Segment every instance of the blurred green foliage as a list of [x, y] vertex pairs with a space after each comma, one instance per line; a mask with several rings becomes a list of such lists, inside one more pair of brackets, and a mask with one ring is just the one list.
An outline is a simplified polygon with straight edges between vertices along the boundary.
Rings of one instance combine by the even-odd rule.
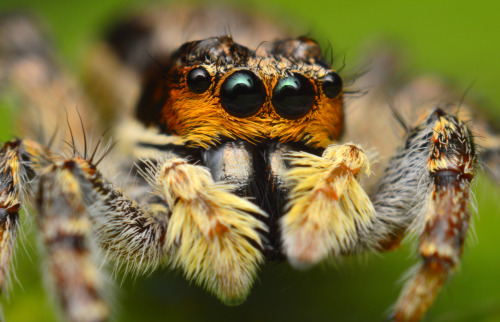
[[[408, 73], [430, 72], [442, 75], [464, 91], [470, 84], [475, 83], [468, 96], [484, 101], [491, 114], [500, 120], [500, 63], [499, 20], [500, 5], [499, 1], [481, 1], [473, 5], [465, 1], [408, 2], [395, 0], [383, 1], [256, 0], [244, 2], [248, 8], [266, 12], [291, 24], [304, 26], [304, 33], [309, 33], [324, 43], [328, 40], [332, 43], [335, 52], [346, 56], [347, 65], [354, 65], [365, 41], [374, 37], [389, 38], [400, 42], [408, 55]], [[414, 262], [411, 243], [407, 242], [401, 250], [379, 256], [371, 256], [358, 260], [343, 260], [338, 269], [324, 266], [304, 272], [295, 272], [286, 263], [269, 265], [263, 268], [258, 280], [247, 302], [238, 307], [226, 307], [199, 288], [186, 282], [179, 273], [160, 270], [148, 277], [126, 278], [117, 292], [117, 321], [192, 321], [203, 320], [234, 321], [329, 320], [352, 321], [381, 320], [388, 308], [396, 299], [402, 284], [397, 282]], [[480, 177], [477, 181], [476, 197], [480, 218], [475, 218], [474, 233], [470, 233], [461, 268], [440, 296], [425, 319], [431, 321], [500, 321], [500, 225], [498, 191], [487, 179]], [[138, 5], [138, 1], [106, 0], [69, 1], [1, 0], [0, 11], [16, 8], [28, 9], [36, 13], [53, 33], [63, 59], [76, 72], [91, 43], [111, 18], [134, 5]], [[7, 321], [52, 321], [56, 316], [50, 298], [41, 287], [37, 239], [33, 232], [36, 225], [30, 216], [22, 216], [28, 236], [18, 249], [16, 281], [9, 300], [2, 300]], [[14, 114], [8, 98], [0, 99], [0, 138], [4, 140], [17, 133], [12, 126]]]

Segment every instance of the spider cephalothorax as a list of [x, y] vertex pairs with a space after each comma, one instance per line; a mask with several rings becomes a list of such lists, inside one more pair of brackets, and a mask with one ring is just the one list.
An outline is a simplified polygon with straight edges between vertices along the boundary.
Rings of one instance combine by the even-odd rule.
[[319, 45], [308, 38], [304, 38], [265, 44], [253, 51], [234, 42], [230, 36], [205, 39], [185, 44], [166, 62], [164, 68], [154, 68], [135, 114], [145, 123], [159, 125], [165, 133], [177, 135], [184, 139], [189, 146], [208, 147], [225, 138], [242, 140], [253, 143], [269, 140], [300, 143], [312, 148], [324, 148], [341, 134], [343, 123], [342, 98], [342, 79], [326, 65], [319, 54]]
[[[102, 83], [95, 92], [103, 91], [108, 106], [98, 114], [122, 116], [116, 134], [120, 139], [118, 148], [97, 156], [101, 141], [89, 152], [86, 135], [102, 125], [92, 121], [91, 109], [84, 109], [77, 120], [83, 126], [83, 149], [77, 149], [73, 132], [64, 137], [71, 145], [70, 153], [63, 154], [51, 138], [48, 142], [19, 139], [5, 143], [0, 155], [0, 284], [4, 288], [14, 243], [21, 203], [29, 200], [33, 189], [39, 227], [49, 259], [47, 265], [52, 284], [67, 319], [97, 321], [109, 319], [104, 279], [99, 272], [101, 253], [118, 267], [143, 272], [161, 265], [182, 270], [187, 278], [206, 288], [227, 304], [241, 303], [250, 291], [259, 267], [267, 260], [287, 260], [296, 268], [308, 267], [323, 260], [366, 251], [385, 251], [397, 248], [402, 238], [412, 230], [420, 236], [419, 254], [422, 259], [397, 302], [392, 318], [403, 321], [419, 319], [428, 309], [444, 282], [459, 262], [469, 222], [470, 185], [476, 173], [477, 153], [469, 127], [451, 110], [423, 104], [422, 117], [403, 125], [406, 131], [401, 145], [384, 164], [383, 176], [373, 185], [369, 197], [359, 179], [371, 173], [369, 160], [362, 148], [344, 137], [343, 79], [324, 61], [319, 44], [307, 37], [255, 43], [260, 28], [273, 35], [273, 27], [243, 19], [251, 30], [245, 39], [256, 46], [242, 47], [229, 36], [214, 37], [213, 21], [221, 22], [220, 11], [156, 11], [114, 27], [99, 47], [92, 71]], [[42, 122], [56, 123], [60, 101], [83, 107], [91, 105], [45, 52], [31, 46], [44, 40], [25, 17], [9, 16], [0, 21], [0, 66], [10, 66], [0, 72], [0, 77], [18, 88], [27, 106], [43, 107]], [[175, 44], [176, 19], [184, 19], [199, 27], [198, 40]], [[131, 176], [108, 179], [106, 159]], [[364, 112], [385, 105], [369, 94], [362, 98]], [[353, 124], [369, 128], [369, 121], [362, 117]], [[242, 15], [227, 11], [222, 17], [242, 19]], [[480, 129], [485, 136], [494, 137], [484, 126]], [[372, 133], [374, 138], [385, 140], [383, 133]], [[37, 41], [22, 42], [27, 34]], [[69, 128], [76, 128], [73, 120], [68, 119]], [[379, 77], [369, 72], [362, 77]]]

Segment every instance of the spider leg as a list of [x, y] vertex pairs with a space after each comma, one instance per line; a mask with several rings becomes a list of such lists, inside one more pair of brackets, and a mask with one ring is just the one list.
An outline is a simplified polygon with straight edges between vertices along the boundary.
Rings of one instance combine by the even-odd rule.
[[235, 304], [244, 299], [251, 288], [258, 264], [263, 263], [263, 256], [259, 248], [263, 246], [258, 230], [265, 230], [265, 225], [249, 213], [264, 214], [254, 204], [231, 193], [232, 186], [220, 183], [214, 183], [208, 170], [199, 166], [191, 165], [181, 158], [172, 158], [157, 166], [149, 161], [145, 174], [149, 182], [156, 190], [156, 196], [167, 201], [148, 205], [149, 213], [104, 178], [89, 161], [76, 158], [53, 163], [41, 176], [37, 204], [40, 215], [39, 224], [49, 257], [48, 266], [52, 276], [52, 282], [69, 320], [76, 321], [93, 313], [96, 320], [104, 320], [109, 312], [103, 299], [103, 278], [99, 276], [92, 253], [92, 223], [100, 247], [105, 251], [106, 257], [131, 270], [142, 271], [155, 267], [163, 261], [172, 262], [173, 266], [182, 268], [188, 278], [204, 286], [228, 304]]
[[[49, 277], [48, 281], [62, 307], [65, 317], [71, 321], [103, 321], [109, 318], [110, 310], [107, 303], [106, 280], [99, 268], [101, 264], [99, 251], [96, 246], [101, 246], [120, 263], [131, 262], [136, 267], [156, 266], [164, 253], [163, 246], [167, 222], [145, 212], [134, 201], [129, 199], [118, 189], [104, 181], [90, 162], [79, 158], [62, 159], [33, 141], [14, 140], [5, 144], [0, 155], [1, 211], [7, 215], [8, 221], [2, 226], [0, 250], [2, 281], [4, 287], [9, 264], [13, 249], [19, 209], [22, 203], [29, 201], [32, 188], [37, 190], [36, 205], [39, 213], [38, 224], [47, 255], [46, 265]], [[106, 224], [115, 224], [111, 227], [99, 226], [98, 219], [104, 217]]]
[[65, 173], [65, 168], [59, 171], [57, 166], [62, 160], [35, 142], [27, 140], [13, 140], [5, 144], [0, 154], [0, 176], [2, 203], [1, 211], [8, 216], [1, 232], [2, 240], [0, 247], [1, 257], [2, 286], [4, 288], [10, 260], [14, 248], [19, 209], [22, 203], [29, 201], [33, 188], [38, 188], [37, 204], [39, 208], [38, 224], [42, 233], [42, 240], [48, 254], [47, 265], [49, 276], [49, 282], [63, 308], [66, 318], [71, 321], [105, 321], [109, 315], [109, 309], [102, 297], [102, 278], [98, 273], [98, 266], [90, 249], [90, 226], [84, 208], [80, 202], [81, 196], [78, 184]]
[[369, 174], [370, 170], [367, 158], [360, 147], [350, 144], [343, 145], [331, 145], [326, 149], [321, 157], [302, 152], [291, 154], [290, 158], [292, 169], [287, 173], [288, 179], [292, 188], [290, 194], [285, 216], [281, 220], [282, 239], [285, 253], [292, 264], [299, 268], [309, 266], [318, 262], [330, 254], [338, 255], [346, 252], [353, 248], [357, 239], [357, 232], [360, 228], [371, 224], [375, 216], [375, 211], [368, 196], [361, 187], [357, 180], [362, 174]]
[[396, 305], [394, 312], [394, 319], [403, 321], [420, 319], [430, 306], [449, 275], [459, 263], [470, 219], [470, 209], [471, 197], [470, 184], [475, 175], [476, 167], [476, 155], [475, 148], [471, 133], [465, 124], [453, 116], [447, 115], [439, 110], [432, 112], [428, 119], [436, 119], [432, 129], [430, 153], [426, 166], [426, 174], [427, 188], [423, 210], [417, 214], [414, 224], [415, 230], [420, 234], [420, 241], [418, 251], [422, 259], [422, 263], [415, 274], [405, 286]]
[[[369, 231], [360, 234], [359, 247], [380, 250], [390, 250], [397, 247], [410, 226], [411, 230], [420, 235], [419, 253], [423, 262], [413, 272], [394, 309], [393, 318], [399, 320], [416, 320], [423, 315], [459, 261], [469, 221], [470, 182], [475, 175], [476, 159], [482, 164], [482, 170], [500, 185], [500, 142], [497, 125], [480, 107], [465, 99], [467, 92], [459, 92], [444, 81], [424, 75], [406, 82], [396, 72], [401, 56], [395, 49], [385, 50], [390, 46], [384, 46], [382, 51], [375, 52], [371, 60], [376, 61], [372, 66], [376, 72], [369, 72], [357, 80], [357, 86], [371, 90], [361, 101], [355, 101], [353, 117], [348, 118], [352, 133], [347, 133], [349, 138], [377, 148], [384, 156], [395, 150], [397, 155], [388, 162], [382, 158], [378, 166], [387, 170], [374, 187], [378, 188], [373, 199], [378, 219]], [[411, 126], [413, 120], [436, 106], [441, 106], [446, 115], [437, 110], [431, 113], [416, 127]], [[388, 132], [387, 120], [393, 118], [390, 114], [399, 114], [400, 126]], [[407, 129], [406, 147], [397, 149], [401, 135], [395, 129]], [[472, 135], [461, 120], [471, 120], [474, 126]], [[476, 151], [472, 136], [481, 148]], [[415, 139], [419, 137], [421, 132], [420, 144]], [[457, 104], [445, 104], [449, 102], [460, 102]], [[363, 129], [370, 129], [366, 134]], [[419, 174], [419, 169], [426, 170]]]
[[[61, 305], [66, 319], [73, 321], [100, 321], [107, 320], [109, 316], [109, 309], [103, 297], [103, 278], [98, 272], [97, 252], [92, 247], [91, 232], [86, 211], [78, 202], [78, 187], [64, 171], [58, 171], [55, 165], [64, 160], [44, 146], [29, 140], [13, 140], [3, 145], [0, 155], [0, 193], [3, 201], [0, 207], [5, 219], [2, 223], [0, 250], [0, 269], [2, 289], [8, 277], [8, 267], [14, 250], [19, 208], [25, 205], [31, 200], [35, 190], [38, 191], [37, 203], [40, 215], [37, 220], [47, 257], [46, 265], [48, 276], [48, 282]], [[0, 80], [21, 99], [22, 113], [21, 124], [24, 129], [46, 145], [51, 146], [62, 123], [61, 110], [65, 107], [75, 107], [80, 108], [88, 106], [76, 84], [56, 63], [49, 43], [31, 18], [21, 13], [3, 14], [0, 20]], [[93, 124], [87, 112], [83, 109], [78, 118], [66, 119], [71, 132], [60, 135], [67, 143], [72, 142], [74, 147], [74, 138], [89, 132], [89, 127], [84, 128], [84, 124]], [[83, 131], [73, 134], [72, 129], [81, 127]], [[45, 136], [48, 129], [52, 138]]]
[[21, 168], [21, 161], [18, 151], [10, 146], [5, 146], [0, 154], [0, 172], [1, 178], [0, 185], [0, 212], [1, 216], [0, 221], [0, 287], [3, 292], [8, 287], [9, 281], [9, 268], [12, 256], [14, 251], [19, 219], [20, 201], [19, 202], [21, 192], [19, 188], [19, 181], [27, 182], [26, 174], [15, 170]]
[[101, 245], [107, 252], [109, 257], [138, 269], [144, 266], [156, 266], [161, 259], [168, 259], [172, 265], [183, 270], [187, 278], [205, 287], [226, 303], [235, 304], [245, 299], [253, 283], [258, 265], [263, 262], [263, 256], [260, 250], [262, 246], [262, 239], [259, 232], [266, 230], [265, 225], [251, 214], [265, 215], [260, 209], [249, 201], [235, 195], [231, 192], [234, 186], [224, 183], [215, 183], [207, 168], [190, 164], [184, 159], [174, 157], [161, 162], [145, 161], [145, 168], [143, 174], [154, 189], [154, 195], [165, 203], [149, 204], [150, 213], [159, 215], [149, 215], [141, 212], [139, 206], [103, 178], [99, 171], [82, 170], [83, 182], [91, 183], [99, 201], [91, 215], [95, 223]]
[[65, 161], [57, 162], [47, 168], [40, 178], [36, 202], [38, 213], [38, 225], [46, 253], [45, 264], [48, 275], [48, 283], [54, 291], [64, 313], [65, 318], [71, 321], [105, 321], [109, 319], [110, 309], [106, 300], [106, 279], [99, 268], [102, 264], [99, 259], [89, 217], [84, 203], [85, 193], [73, 174], [73, 163], [77, 160], [67, 160]]
[[[368, 164], [360, 148], [350, 145], [328, 147], [322, 157], [309, 156], [303, 153], [292, 155], [292, 168], [287, 175], [291, 186], [290, 201], [287, 212], [282, 220], [282, 236], [286, 254], [293, 265], [300, 267], [314, 264], [327, 256], [353, 253], [363, 250], [387, 251], [396, 248], [406, 233], [411, 229], [420, 235], [419, 253], [423, 261], [404, 289], [396, 305], [393, 317], [399, 321], [418, 320], [430, 306], [449, 275], [459, 263], [470, 218], [470, 184], [475, 175], [476, 165], [475, 145], [468, 127], [455, 116], [447, 114], [440, 109], [434, 109], [422, 119], [419, 125], [409, 130], [405, 144], [390, 161], [371, 202], [356, 181], [362, 171], [366, 171]], [[348, 153], [330, 153], [336, 150]]]
[[459, 262], [470, 219], [470, 184], [475, 175], [477, 158], [473, 138], [467, 126], [457, 118], [439, 109], [435, 109], [428, 114], [419, 125], [409, 131], [405, 145], [390, 162], [373, 198], [373, 202], [377, 215], [368, 230], [360, 230], [358, 247], [379, 250], [390, 250], [396, 248], [409, 228], [419, 234], [420, 239], [418, 251], [423, 261], [405, 286], [394, 309], [393, 318], [400, 321], [419, 320], [431, 305], [442, 286]]
[[[9, 285], [9, 268], [12, 256], [15, 249], [16, 238], [19, 221], [19, 211], [21, 207], [21, 202], [29, 197], [30, 185], [30, 181], [33, 174], [33, 168], [38, 168], [48, 161], [44, 158], [45, 152], [41, 146], [34, 142], [30, 141], [13, 140], [4, 144], [0, 152], [0, 212], [1, 216], [0, 221], [0, 288], [3, 292]], [[31, 156], [35, 156], [32, 161], [27, 161]]]
[[225, 303], [232, 305], [241, 303], [250, 291], [258, 267], [263, 261], [261, 232], [266, 230], [265, 225], [255, 215], [266, 215], [258, 207], [246, 199], [239, 197], [232, 193], [236, 186], [222, 182], [214, 182], [208, 168], [190, 164], [182, 158], [170, 158], [159, 166], [149, 165], [148, 173], [157, 175], [150, 176], [149, 181], [156, 179], [158, 188], [165, 197], [168, 205], [172, 212], [165, 241], [167, 249], [175, 249], [172, 255], [172, 266], [182, 268], [187, 278], [205, 287]]

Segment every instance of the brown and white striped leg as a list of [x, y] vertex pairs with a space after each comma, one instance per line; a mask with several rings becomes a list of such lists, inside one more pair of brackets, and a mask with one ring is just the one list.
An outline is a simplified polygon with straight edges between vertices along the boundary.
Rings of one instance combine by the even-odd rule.
[[85, 196], [76, 177], [72, 174], [72, 160], [57, 163], [46, 170], [41, 177], [36, 198], [36, 203], [39, 215], [38, 222], [42, 241], [45, 247], [46, 255], [46, 267], [48, 283], [53, 290], [60, 305], [65, 319], [69, 321], [105, 321], [109, 319], [110, 310], [105, 298], [106, 280], [99, 269], [100, 263], [94, 234], [84, 201]]
[[19, 211], [21, 206], [19, 199], [19, 182], [27, 183], [26, 174], [15, 170], [21, 168], [21, 162], [19, 153], [14, 145], [6, 144], [2, 150], [0, 157], [0, 289], [2, 292], [8, 288], [9, 282], [9, 268], [15, 247], [16, 238], [19, 219]]
[[[28, 202], [31, 188], [41, 177], [38, 201], [45, 206], [40, 208], [41, 215], [39, 219], [39, 223], [42, 230], [42, 239], [48, 247], [49, 258], [48, 262], [54, 288], [63, 305], [66, 318], [71, 321], [102, 321], [106, 319], [108, 314], [106, 305], [102, 302], [97, 305], [79, 305], [83, 302], [99, 302], [94, 299], [96, 291], [93, 287], [96, 283], [92, 280], [96, 267], [86, 260], [88, 243], [85, 239], [90, 229], [88, 218], [83, 215], [85, 208], [78, 204], [78, 183], [62, 173], [55, 177], [50, 177], [51, 172], [44, 173], [52, 162], [56, 162], [56, 157], [36, 143], [31, 141], [14, 140], [5, 144], [1, 153], [0, 161], [2, 209], [7, 218], [4, 226], [6, 230], [2, 231], [1, 259], [2, 263], [1, 270], [4, 283], [7, 276], [7, 271], [15, 240], [15, 230], [18, 219], [18, 211], [22, 203]], [[80, 285], [89, 281], [90, 287], [83, 291]], [[47, 202], [41, 203], [44, 199], [51, 199]]]
[[[10, 286], [10, 267], [16, 244], [17, 231], [19, 223], [19, 211], [23, 202], [29, 196], [30, 188], [30, 183], [33, 177], [33, 169], [38, 168], [47, 161], [45, 155], [45, 151], [37, 144], [30, 141], [13, 140], [5, 143], [0, 151], [0, 292], [6, 292]], [[29, 161], [34, 154], [38, 156]], [[3, 319], [0, 312], [0, 320]]]
[[4, 144], [0, 152], [0, 290], [3, 291], [9, 286], [9, 268], [15, 247], [18, 223], [19, 223], [19, 211], [24, 200], [28, 197], [30, 188], [30, 182], [33, 177], [33, 172], [35, 168], [40, 168], [43, 164], [48, 162], [45, 152], [41, 146], [34, 142], [30, 141], [13, 140]]
[[0, 287], [3, 293], [10, 287], [10, 278], [9, 269], [14, 251], [15, 251], [16, 243], [17, 231], [19, 223], [19, 217], [18, 213], [19, 209], [16, 205], [8, 205], [2, 204], [0, 207], [0, 283]]
[[[29, 201], [32, 187], [38, 187], [37, 204], [40, 213], [39, 222], [42, 238], [47, 250], [47, 265], [50, 283], [58, 300], [62, 305], [64, 317], [71, 321], [103, 321], [109, 319], [109, 310], [103, 291], [105, 280], [99, 272], [100, 261], [97, 259], [100, 254], [94, 244], [95, 236], [88, 210], [101, 209], [95, 204], [100, 204], [96, 197], [94, 183], [89, 180], [95, 172], [95, 168], [87, 161], [80, 159], [64, 160], [54, 155], [33, 141], [14, 140], [5, 144], [0, 154], [0, 194], [2, 205], [1, 211], [7, 216], [1, 234], [0, 254], [2, 281], [4, 288], [8, 275], [8, 269], [14, 246], [19, 207]], [[164, 239], [164, 234], [159, 236], [153, 228], [165, 227], [135, 206], [133, 202], [117, 192], [105, 195], [112, 199], [115, 208], [122, 204], [129, 213], [118, 213], [119, 234], [107, 236], [107, 240], [113, 240], [113, 246], [121, 240], [143, 237], [144, 240]], [[122, 252], [126, 259], [137, 260], [132, 255]], [[141, 243], [148, 250], [151, 243]], [[137, 251], [129, 246], [129, 253]], [[129, 234], [133, 230], [141, 232], [136, 234]], [[114, 214], [109, 214], [109, 218], [115, 218]], [[107, 215], [101, 212], [100, 216]]]
[[87, 197], [84, 201], [89, 213], [100, 246], [106, 259], [115, 263], [115, 269], [124, 268], [125, 272], [143, 273], [155, 268], [163, 262], [168, 263], [169, 251], [165, 245], [168, 224], [170, 216], [170, 211], [166, 204], [164, 196], [151, 194], [150, 198], [144, 197], [140, 199], [146, 199], [150, 202], [143, 207], [110, 182], [88, 161], [81, 159], [76, 159], [72, 166], [72, 171], [86, 192]]
[[475, 146], [471, 133], [465, 124], [454, 116], [447, 114], [438, 108], [426, 115], [419, 125], [410, 130], [404, 146], [390, 162], [373, 198], [373, 202], [377, 215], [368, 230], [360, 230], [358, 247], [382, 251], [395, 249], [409, 229], [418, 233], [420, 238], [419, 252], [422, 262], [405, 286], [398, 300], [391, 317], [398, 321], [418, 321], [428, 309], [444, 284], [459, 262], [470, 219], [470, 184], [475, 175], [476, 165], [476, 155]]
[[470, 209], [471, 197], [470, 184], [475, 175], [476, 165], [476, 156], [474, 144], [471, 134], [465, 124], [454, 117], [439, 113], [433, 128], [430, 155], [427, 165], [430, 181], [430, 185], [426, 195], [426, 204], [423, 211], [416, 219], [415, 224], [420, 232], [420, 244], [418, 249], [422, 262], [415, 274], [407, 283], [395, 307], [394, 318], [399, 321], [418, 321], [430, 306], [439, 292], [442, 286], [459, 263], [470, 219]]

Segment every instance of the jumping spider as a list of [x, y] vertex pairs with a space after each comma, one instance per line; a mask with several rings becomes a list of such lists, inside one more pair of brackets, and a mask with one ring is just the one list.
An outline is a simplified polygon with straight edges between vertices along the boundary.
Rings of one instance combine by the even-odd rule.
[[[88, 101], [76, 84], [58, 66], [47, 43], [28, 19], [19, 15], [5, 16], [0, 23], [0, 79], [17, 89], [25, 107], [24, 128], [35, 128], [41, 123], [53, 137], [38, 136], [37, 140], [15, 139], [4, 144], [0, 157], [1, 188], [0, 195], [0, 284], [5, 288], [18, 225], [20, 207], [31, 200], [35, 206], [41, 238], [46, 250], [49, 280], [66, 319], [73, 321], [108, 321], [110, 312], [106, 297], [106, 279], [100, 269], [102, 259], [131, 271], [145, 272], [163, 265], [184, 271], [185, 277], [206, 288], [226, 304], [239, 304], [248, 296], [259, 267], [267, 261], [286, 260], [296, 268], [309, 267], [327, 259], [367, 252], [381, 252], [396, 249], [407, 232], [418, 234], [421, 261], [401, 293], [390, 317], [400, 321], [420, 319], [460, 260], [470, 218], [470, 187], [477, 171], [478, 152], [465, 118], [475, 118], [474, 129], [487, 138], [482, 161], [494, 164], [498, 149], [485, 121], [468, 107], [434, 106], [432, 93], [412, 103], [384, 110], [373, 107], [385, 105], [376, 88], [349, 104], [357, 107], [344, 122], [345, 80], [328, 64], [318, 43], [306, 36], [259, 43], [262, 38], [277, 39], [281, 30], [260, 20], [258, 24], [231, 10], [173, 10], [148, 12], [117, 24], [96, 48], [89, 69], [98, 83], [89, 90], [100, 103]], [[393, 157], [379, 164], [378, 178], [361, 185], [360, 180], [371, 173], [368, 155], [356, 142], [366, 142], [384, 140], [385, 153]], [[383, 128], [373, 132], [366, 121], [373, 112], [380, 118], [396, 116], [406, 133], [397, 146]], [[118, 147], [101, 147], [102, 138], [91, 146], [89, 136], [112, 124]], [[373, 68], [357, 79], [356, 84], [386, 82], [386, 75]], [[231, 19], [244, 26], [241, 34], [218, 36]], [[78, 105], [78, 118], [69, 117], [66, 132], [60, 112]], [[189, 23], [191, 42], [178, 35], [179, 25]], [[118, 170], [129, 175], [114, 177], [109, 172]], [[415, 115], [417, 110], [420, 117], [406, 121], [405, 115]], [[418, 84], [409, 90], [419, 92]]]

